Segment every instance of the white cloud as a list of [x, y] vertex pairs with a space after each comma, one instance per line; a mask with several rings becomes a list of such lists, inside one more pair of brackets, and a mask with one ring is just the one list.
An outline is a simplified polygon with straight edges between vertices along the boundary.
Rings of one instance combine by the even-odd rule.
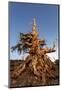
[[30, 54], [26, 53], [23, 53], [23, 50], [22, 52], [18, 58], [16, 59], [21, 60], [25, 60], [25, 58]]
[[56, 51], [51, 53], [47, 53], [47, 54], [51, 60], [52, 61], [54, 62], [57, 58], [58, 60], [58, 43], [55, 48]]

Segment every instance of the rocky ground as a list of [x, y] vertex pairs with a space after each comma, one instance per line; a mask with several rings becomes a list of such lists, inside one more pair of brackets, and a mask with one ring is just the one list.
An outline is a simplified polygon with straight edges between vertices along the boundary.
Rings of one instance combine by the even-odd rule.
[[[33, 71], [32, 73], [29, 67], [26, 67], [26, 70], [23, 71], [22, 74], [15, 78], [16, 77], [12, 77], [13, 70], [21, 64], [23, 63], [23, 60], [11, 60], [9, 61], [10, 65], [10, 69], [9, 76], [10, 82], [9, 83], [9, 87], [13, 88], [14, 87], [26, 87], [31, 86], [29, 87], [34, 86], [43, 86], [42, 81], [43, 80], [39, 77], [36, 77], [33, 73]], [[59, 85], [59, 65], [58, 61], [55, 61], [56, 70], [56, 74], [55, 78], [50, 78], [46, 77], [46, 85], [45, 83], [46, 86], [51, 85]]]

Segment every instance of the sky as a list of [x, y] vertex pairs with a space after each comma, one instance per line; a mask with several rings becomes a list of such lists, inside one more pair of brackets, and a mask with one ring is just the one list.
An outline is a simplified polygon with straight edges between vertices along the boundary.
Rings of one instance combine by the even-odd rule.
[[[9, 3], [9, 25], [10, 41], [10, 48], [13, 46], [15, 46], [19, 40], [19, 32], [25, 33], [33, 31], [32, 30], [32, 28], [34, 17], [36, 17], [37, 29], [39, 32], [39, 38], [43, 38], [41, 39], [45, 38], [46, 42], [46, 45], [47, 43], [48, 47], [52, 47], [53, 46], [53, 42], [57, 39], [58, 41], [58, 5], [54, 5], [42, 4], [38, 4], [26, 3], [10, 2]], [[10, 49], [10, 59], [16, 59], [20, 57], [18, 56], [22, 57], [22, 55], [19, 55], [18, 51], [17, 53], [17, 50], [12, 53]], [[56, 54], [55, 53], [54, 57], [58, 57], [59, 56], [55, 55], [59, 53], [57, 51]], [[58, 45], [56, 41], [56, 48], [58, 48]]]

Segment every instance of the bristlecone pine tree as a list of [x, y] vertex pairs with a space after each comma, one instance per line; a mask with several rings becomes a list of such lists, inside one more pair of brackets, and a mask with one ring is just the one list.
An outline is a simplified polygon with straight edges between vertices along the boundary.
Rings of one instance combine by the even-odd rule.
[[46, 44], [44, 39], [38, 39], [38, 37], [39, 33], [37, 32], [36, 19], [35, 17], [34, 20], [34, 24], [33, 22], [32, 32], [30, 33], [25, 33], [27, 34], [20, 33], [19, 42], [17, 45], [11, 48], [13, 52], [16, 48], [21, 54], [22, 49], [24, 52], [28, 52], [29, 54], [24, 61], [24, 62], [17, 67], [16, 66], [16, 70], [15, 68], [12, 75], [12, 77], [16, 77], [15, 78], [22, 74], [24, 70], [28, 69], [26, 68], [29, 67], [33, 74], [37, 77], [41, 78], [42, 80], [42, 84], [45, 85], [46, 81], [46, 77], [50, 77], [48, 78], [52, 77], [55, 78], [55, 65], [49, 58], [46, 54], [46, 53], [55, 52], [54, 46], [53, 48], [49, 48], [45, 46]]

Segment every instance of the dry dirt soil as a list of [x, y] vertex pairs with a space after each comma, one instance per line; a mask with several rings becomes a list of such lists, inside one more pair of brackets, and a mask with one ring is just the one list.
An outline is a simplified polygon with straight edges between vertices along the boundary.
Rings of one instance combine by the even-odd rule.
[[[16, 87], [16, 88], [19, 87], [25, 87], [38, 86], [43, 86], [42, 83], [41, 78], [35, 76], [31, 71], [29, 67], [25, 68], [27, 69], [23, 71], [22, 74], [15, 78], [13, 77], [12, 76], [13, 71], [15, 67], [18, 67], [22, 62], [23, 64], [23, 60], [10, 60], [9, 63], [10, 66], [9, 71], [9, 87], [13, 88]], [[59, 66], [56, 62], [56, 69], [57, 67], [56, 71], [56, 75], [55, 79], [51, 78], [48, 78], [48, 80], [46, 76], [46, 83], [45, 86], [54, 85], [59, 85], [59, 67], [58, 69]]]

